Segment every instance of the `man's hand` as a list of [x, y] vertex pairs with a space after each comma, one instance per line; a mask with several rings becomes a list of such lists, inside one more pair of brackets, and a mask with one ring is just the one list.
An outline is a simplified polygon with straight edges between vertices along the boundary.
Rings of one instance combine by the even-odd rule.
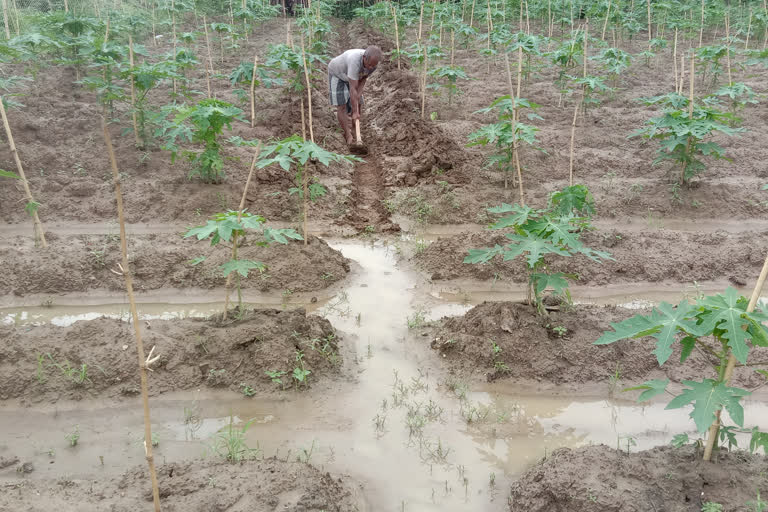
[[353, 121], [356, 121], [360, 119], [360, 115], [359, 111], [353, 111], [352, 116]]

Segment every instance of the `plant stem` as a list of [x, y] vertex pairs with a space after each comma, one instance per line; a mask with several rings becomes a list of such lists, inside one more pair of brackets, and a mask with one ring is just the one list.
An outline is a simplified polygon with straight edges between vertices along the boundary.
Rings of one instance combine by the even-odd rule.
[[120, 228], [122, 264], [122, 271], [125, 279], [126, 291], [129, 298], [136, 343], [140, 376], [145, 428], [145, 436], [144, 445], [146, 458], [150, 475], [155, 512], [160, 512], [160, 505], [159, 490], [152, 449], [152, 441], [151, 424], [148, 391], [148, 370], [140, 328], [140, 322], [133, 293], [132, 278], [127, 253], [127, 240], [120, 178], [113, 148], [105, 119], [102, 117], [101, 121], [103, 134], [110, 160], [114, 182]]
[[[28, 182], [26, 179], [22, 164], [16, 147], [3, 103], [3, 97], [0, 95], [0, 113], [9, 144], [25, 194], [25, 197], [28, 204], [35, 204]], [[47, 242], [45, 237], [45, 233], [37, 212], [37, 207], [32, 213], [35, 237], [36, 242], [39, 241], [43, 249], [47, 248]]]
[[[753, 312], [760, 296], [765, 282], [768, 275], [768, 257], [767, 255], [765, 261], [746, 310], [747, 314]], [[721, 423], [721, 409], [715, 412], [715, 420], [709, 430], [703, 460], [707, 461], [711, 460], [712, 451], [718, 435]], [[723, 380], [727, 387], [730, 383], [737, 360], [731, 350], [727, 365], [725, 369]]]

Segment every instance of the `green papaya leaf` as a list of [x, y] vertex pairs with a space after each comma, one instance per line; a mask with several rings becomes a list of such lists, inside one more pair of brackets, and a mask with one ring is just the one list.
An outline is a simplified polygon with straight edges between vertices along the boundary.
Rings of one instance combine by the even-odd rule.
[[642, 402], [647, 401], [658, 395], [666, 392], [666, 388], [670, 382], [669, 379], [655, 379], [644, 382], [642, 385], [626, 388], [622, 390], [623, 392], [637, 390], [645, 390], [638, 397], [637, 401]]

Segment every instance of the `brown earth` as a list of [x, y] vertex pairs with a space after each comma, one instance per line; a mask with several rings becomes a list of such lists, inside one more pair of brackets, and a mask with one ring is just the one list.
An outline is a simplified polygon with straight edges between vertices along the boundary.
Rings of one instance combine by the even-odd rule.
[[[0, 294], [22, 296], [34, 293], [86, 292], [94, 289], [125, 290], [124, 277], [113, 272], [121, 261], [119, 236], [113, 235], [86, 235], [58, 237], [54, 235], [49, 237], [50, 248], [44, 252], [31, 245], [28, 238], [16, 237], [9, 246], [0, 246], [0, 257], [5, 271], [0, 277]], [[140, 291], [186, 287], [209, 288], [224, 287], [226, 279], [218, 267], [231, 259], [230, 249], [222, 244], [211, 247], [209, 242], [184, 239], [174, 235], [129, 236], [128, 257], [132, 265], [135, 290]], [[249, 240], [239, 249], [238, 258], [261, 262], [267, 265], [266, 271], [251, 270], [247, 278], [241, 278], [242, 287], [263, 290], [313, 291], [323, 289], [344, 278], [350, 270], [349, 261], [319, 238], [311, 237], [307, 246], [301, 241], [292, 241], [287, 244], [274, 243], [265, 247], [254, 245], [259, 240]], [[206, 256], [205, 262], [193, 266], [189, 261], [198, 256]]]
[[[609, 252], [616, 261], [607, 260], [599, 264], [582, 255], [567, 257], [548, 255], [545, 260], [550, 271], [570, 273], [578, 276], [577, 284], [596, 285], [641, 281], [656, 282], [667, 280], [683, 283], [728, 279], [739, 287], [751, 281], [759, 274], [768, 250], [768, 231], [735, 233], [720, 231], [712, 233], [681, 232], [662, 230], [624, 231], [619, 228], [606, 231], [595, 231], [584, 234], [581, 239], [586, 247]], [[488, 280], [496, 276], [519, 282], [527, 282], [527, 266], [524, 256], [505, 262], [499, 257], [486, 264], [463, 264], [470, 248], [485, 248], [508, 243], [503, 230], [477, 233], [465, 233], [439, 239], [413, 258], [416, 264], [430, 275], [433, 281], [466, 278]]]
[[[271, 458], [230, 464], [210, 460], [198, 460], [181, 463], [162, 464], [157, 469], [163, 511], [175, 512], [247, 511], [288, 510], [299, 512], [317, 512], [324, 511], [345, 512], [362, 511], [367, 509], [356, 485], [347, 478], [337, 478], [311, 465], [298, 462], [289, 462]], [[0, 495], [0, 509], [11, 511], [43, 512], [51, 510], [93, 512], [109, 510], [113, 512], [132, 512], [151, 508], [152, 498], [146, 467], [137, 467], [117, 477], [92, 479], [62, 479], [55, 481], [28, 480], [21, 477], [13, 477], [13, 469], [2, 471], [9, 475], [4, 484], [5, 490]]]
[[741, 451], [730, 453], [724, 450], [718, 454], [716, 463], [702, 461], [700, 452], [689, 446], [677, 449], [669, 446], [629, 454], [601, 445], [575, 449], [561, 448], [551, 453], [546, 459], [527, 471], [512, 487], [509, 499], [509, 512], [700, 512], [706, 502], [721, 504], [724, 511], [743, 512], [759, 510], [749, 502], [755, 503], [759, 492], [764, 499], [768, 490], [766, 479], [768, 458]]
[[[610, 323], [621, 321], [637, 313], [622, 308], [576, 305], [539, 317], [532, 306], [509, 302], [483, 302], [462, 316], [445, 318], [436, 326], [428, 329], [432, 348], [437, 351], [443, 364], [453, 373], [475, 377], [484, 377], [489, 381], [501, 379], [535, 383], [537, 389], [561, 392], [574, 392], [597, 383], [605, 383], [611, 392], [611, 378], [618, 375], [622, 384], [633, 385], [655, 378], [670, 378], [674, 383], [713, 372], [708, 356], [702, 351], [695, 352], [682, 364], [678, 364], [680, 353], [679, 343], [675, 345], [675, 352], [661, 369], [654, 354], [655, 340], [649, 337], [638, 340], [627, 340], [601, 346], [592, 345], [604, 331], [610, 330]], [[739, 386], [752, 387], [763, 383], [764, 379], [748, 368], [737, 368], [734, 378]], [[492, 342], [499, 347], [498, 353], [494, 353]], [[564, 335], [558, 333], [559, 327], [565, 329]]]
[[[304, 368], [311, 371], [308, 381], [310, 385], [340, 374], [342, 361], [338, 338], [331, 324], [323, 318], [305, 314], [304, 309], [285, 311], [268, 309], [247, 311], [241, 320], [231, 317], [225, 322], [194, 319], [145, 321], [142, 336], [147, 353], [153, 347], [161, 359], [154, 364], [149, 389], [151, 395], [206, 386], [242, 391], [241, 383], [247, 384], [259, 395], [280, 392], [281, 386], [270, 381], [264, 371], [285, 371], [284, 387], [289, 390], [293, 384], [291, 373], [296, 368], [296, 351], [302, 351]], [[0, 400], [19, 399], [29, 405], [43, 401], [53, 402], [64, 399], [76, 400], [135, 395], [140, 392], [133, 327], [128, 323], [111, 318], [77, 322], [70, 327], [40, 326], [0, 326], [0, 339], [4, 339], [0, 351]], [[65, 371], [70, 368], [79, 370], [86, 364], [87, 380], [79, 383]]]

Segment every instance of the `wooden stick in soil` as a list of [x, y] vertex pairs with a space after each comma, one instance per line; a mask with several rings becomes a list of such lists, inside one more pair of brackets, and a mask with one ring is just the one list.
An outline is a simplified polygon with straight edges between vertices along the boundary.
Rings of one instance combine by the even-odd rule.
[[[309, 204], [308, 187], [308, 171], [309, 161], [302, 171], [303, 193], [303, 231], [304, 245], [308, 245], [308, 208]], [[307, 64], [303, 36], [301, 42], [302, 48], [302, 58], [305, 78], [306, 82], [308, 109], [310, 141], [314, 143], [312, 112], [311, 84]]]
[[153, 42], [153, 46], [157, 47], [156, 25], [155, 12], [155, 1], [153, 0], [152, 3], [152, 26]]
[[427, 48], [424, 44], [423, 51], [423, 67], [421, 80], [422, 84], [421, 97], [421, 120], [425, 119], [425, 108], [426, 88], [428, 60]]
[[548, 0], [547, 7], [547, 23], [548, 37], [551, 38], [552, 36], [552, 21], [551, 4], [551, 0]]
[[611, 0], [609, 0], [605, 19], [602, 31], [601, 40], [605, 41], [605, 35], [610, 15], [611, 4]]
[[[710, 427], [707, 438], [703, 460], [707, 461], [711, 460], [711, 455], [719, 433], [721, 416], [721, 409], [715, 412], [716, 419]], [[753, 312], [760, 297], [765, 282], [768, 275], [768, 256], [767, 256], [746, 310], [747, 314]], [[731, 352], [725, 369], [724, 376], [725, 385], [729, 387], [737, 361]]]
[[454, 31], [455, 23], [455, 19], [452, 12], [451, 40], [451, 50], [450, 65], [452, 66], [454, 65], [455, 47], [455, 29]]
[[704, 25], [705, 13], [705, 0], [701, 0], [701, 11], [700, 28], [699, 41], [698, 46], [700, 47], [702, 46], [703, 36]]
[[727, 67], [728, 83], [730, 87], [733, 84], [731, 72], [730, 49], [730, 30], [729, 15], [730, 14], [726, 13], [725, 18], [726, 42], [726, 65]]
[[151, 480], [154, 508], [155, 512], [160, 512], [159, 488], [156, 474], [152, 449], [152, 443], [151, 424], [148, 391], [148, 378], [149, 365], [160, 356], [153, 357], [154, 346], [150, 353], [149, 358], [145, 357], [144, 348], [140, 330], [140, 322], [133, 293], [132, 277], [127, 256], [127, 241], [120, 179], [115, 156], [106, 122], [102, 116], [101, 125], [110, 160], [114, 182], [120, 228], [122, 263], [121, 268], [125, 281], [127, 294], [129, 299], [136, 342], [140, 376], [145, 428], [145, 438], [144, 443], [145, 453]]
[[[3, 97], [0, 95], [0, 113], [5, 131], [21, 182], [24, 189], [25, 199], [28, 204], [35, 204], [29, 185], [26, 179], [24, 171], [12, 134], [10, 126], [3, 103]], [[40, 243], [43, 249], [47, 248], [47, 242], [45, 237], [45, 233], [37, 212], [37, 208], [35, 208], [32, 213], [35, 241]]]
[[420, 43], [422, 38], [423, 16], [424, 8], [424, 3], [422, 0], [421, 4], [419, 21], [419, 25], [417, 41]]
[[[254, 154], [248, 175], [239, 206], [237, 220], [240, 221], [242, 216], [242, 212], [245, 207], [245, 203], [249, 186], [261, 149], [262, 142], [260, 140]], [[225, 320], [227, 319], [229, 304], [229, 299], [231, 291], [232, 273], [228, 274], [225, 286], [226, 295], [222, 319]], [[238, 247], [237, 238], [237, 233], [233, 234], [232, 251], [232, 259], [237, 260], [237, 251]], [[239, 285], [238, 288], [238, 304], [242, 307], [242, 296]], [[239, 284], [239, 273], [238, 275], [238, 286]]]
[[[689, 85], [689, 119], [692, 119], [694, 103], [694, 92], [695, 80], [694, 76], [695, 62], [694, 58], [695, 52], [691, 49], [691, 55]], [[686, 162], [681, 162], [681, 175], [680, 184], [681, 186], [685, 184], [685, 178]], [[691, 143], [692, 143], [690, 136], [687, 141], [687, 145], [686, 154], [689, 153]]]
[[[764, 39], [762, 47], [763, 50], [765, 50], [767, 45], [768, 45], [768, 27], [767, 25], [764, 31]], [[766, 19], [768, 19], [768, 1], [764, 0], [763, 1], [763, 6]]]
[[[518, 179], [518, 183], [520, 194], [520, 199], [521, 205], [524, 205], [524, 190], [519, 159], [517, 155], [518, 152], [517, 139], [515, 135], [517, 126], [517, 112], [516, 100], [512, 84], [511, 66], [509, 60], [508, 54], [504, 52], [507, 71], [508, 84], [513, 111], [512, 120], [512, 130], [513, 136], [512, 143], [513, 153]], [[505, 190], [508, 186], [508, 181], [505, 172]]]
[[[134, 80], [132, 76], [130, 83], [130, 93], [132, 113], [132, 121], [135, 139], [135, 143], [136, 147], [141, 147], [141, 145], [138, 130], [137, 114], [135, 108], [135, 93]], [[132, 37], [129, 33], [129, 63], [132, 71], [134, 67], [134, 55], [133, 48]]]
[[677, 93], [679, 93], [678, 67], [677, 60], [677, 46], [678, 28], [675, 26], [675, 30], [673, 46], [673, 61], [674, 69], [675, 91]]
[[251, 128], [255, 127], [255, 87], [256, 77], [258, 62], [258, 56], [255, 54], [254, 59], [252, 77], [250, 91], [251, 117]]
[[[210, 74], [214, 74], [214, 69], [213, 64], [209, 37], [207, 24], [207, 20], [206, 15], [203, 15], [204, 32], [205, 34], [208, 62], [210, 70]], [[212, 97], [211, 93], [210, 82], [210, 75], [206, 72], [207, 77], [208, 89], [208, 98]]]
[[2, 0], [2, 5], [4, 24], [6, 39], [10, 39], [11, 38], [10, 33], [8, 17], [8, 13], [7, 0]]
[[[574, 108], [574, 114], [572, 119], [570, 143], [569, 156], [569, 185], [573, 187], [573, 170], [576, 124], [579, 111], [584, 102], [586, 93], [586, 84], [583, 84], [582, 89], [582, 95], [579, 101]], [[587, 49], [588, 37], [588, 19], [585, 24], [583, 51], [583, 77], [586, 78], [587, 74], [587, 59], [588, 53]]]
[[647, 7], [648, 29], [648, 41], [649, 45], [648, 47], [649, 53], [651, 49], [652, 31], [652, 24], [651, 5], [650, 0], [647, 0]]
[[753, 13], [752, 9], [750, 7], [749, 14], [749, 18], [746, 37], [744, 49], [748, 51], [751, 28]]
[[473, 1], [470, 13], [470, 21], [469, 26], [472, 27], [473, 25], [474, 15], [476, 0], [473, 0]]
[[400, 58], [399, 30], [398, 25], [396, 9], [393, 5], [392, 7], [392, 13], [394, 21], [395, 29], [396, 48], [397, 52], [397, 67], [399, 71], [401, 69]]

